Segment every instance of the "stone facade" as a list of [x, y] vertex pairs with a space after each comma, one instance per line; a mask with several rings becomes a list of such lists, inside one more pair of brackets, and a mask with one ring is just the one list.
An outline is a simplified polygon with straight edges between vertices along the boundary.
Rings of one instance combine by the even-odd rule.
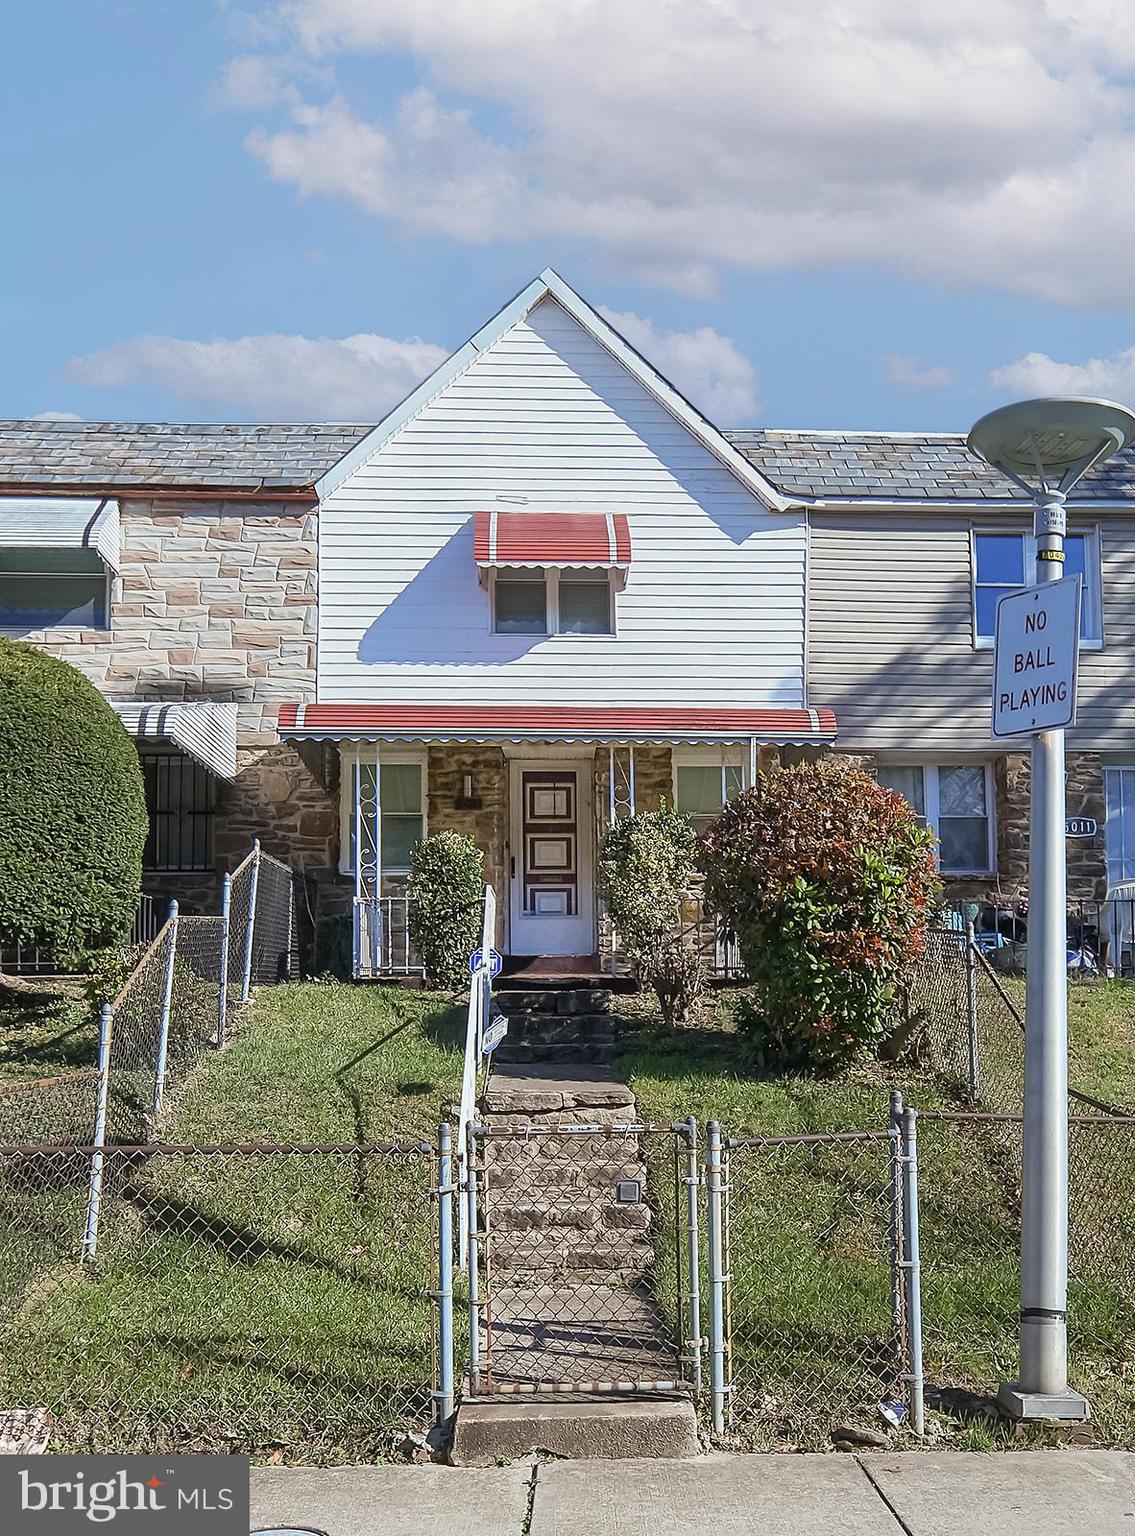
[[213, 871], [146, 873], [144, 887], [161, 896], [177, 895], [187, 910], [216, 910], [220, 874], [243, 856], [257, 835], [268, 850], [318, 881], [330, 879], [337, 853], [338, 821], [329, 756], [312, 746], [299, 750], [276, 740], [275, 717], [280, 701], [314, 699], [317, 589], [316, 512], [293, 503], [127, 498], [121, 499], [122, 569], [111, 585], [110, 630], [36, 631], [25, 638], [81, 669], [109, 699], [176, 701], [203, 699], [238, 703], [238, 773], [233, 781], [218, 782]]
[[[502, 908], [507, 894], [505, 851], [508, 839], [509, 795], [509, 769], [501, 747], [471, 743], [440, 743], [429, 746], [427, 767], [428, 827], [429, 833], [450, 830], [473, 835], [485, 857], [486, 880], [496, 890]], [[467, 773], [473, 778], [473, 804], [462, 803], [463, 779]]]

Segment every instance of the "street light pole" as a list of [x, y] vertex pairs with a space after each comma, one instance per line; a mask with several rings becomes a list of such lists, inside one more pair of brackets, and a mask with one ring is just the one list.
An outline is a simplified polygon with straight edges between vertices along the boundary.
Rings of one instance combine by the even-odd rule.
[[[1031, 746], [1029, 881], [1021, 1232], [1020, 1392], [1038, 1401], [1063, 1398], [1067, 1392], [1067, 1349], [1066, 1326], [1068, 1217], [1066, 838], [1065, 730], [1059, 729], [1036, 733]], [[1035, 510], [1036, 586], [1063, 576], [1066, 495], [1057, 490], [1038, 497]], [[1060, 1417], [1087, 1416], [1062, 1411]]]
[[[1062, 728], [1035, 732], [1031, 747], [1028, 944], [1022, 1162], [1020, 1380], [1001, 1384], [998, 1402], [1017, 1418], [1075, 1421], [1090, 1417], [1088, 1402], [1067, 1385], [1068, 1150], [1067, 927], [1065, 733]], [[1001, 408], [977, 422], [968, 437], [969, 449], [1027, 492], [1033, 504], [1037, 559], [1034, 586], [1059, 580], [1063, 573], [1067, 494], [1089, 471], [1135, 440], [1135, 413], [1106, 400], [1029, 400]]]

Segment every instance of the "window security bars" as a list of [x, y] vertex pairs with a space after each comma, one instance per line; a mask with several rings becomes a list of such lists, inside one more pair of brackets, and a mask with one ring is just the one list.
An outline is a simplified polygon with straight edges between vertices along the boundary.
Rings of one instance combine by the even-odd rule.
[[204, 766], [184, 753], [146, 754], [141, 759], [150, 827], [143, 857], [143, 868], [149, 871], [205, 871], [212, 867], [213, 831], [216, 807], [216, 780]]

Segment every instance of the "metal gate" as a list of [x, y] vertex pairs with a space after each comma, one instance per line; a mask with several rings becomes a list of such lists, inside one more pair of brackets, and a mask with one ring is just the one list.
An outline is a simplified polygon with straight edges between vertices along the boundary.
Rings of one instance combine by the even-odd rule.
[[469, 1127], [467, 1198], [472, 1241], [470, 1263], [470, 1393], [696, 1392], [700, 1389], [702, 1348], [698, 1213], [700, 1176], [697, 1127], [693, 1120], [673, 1126], [579, 1124]]

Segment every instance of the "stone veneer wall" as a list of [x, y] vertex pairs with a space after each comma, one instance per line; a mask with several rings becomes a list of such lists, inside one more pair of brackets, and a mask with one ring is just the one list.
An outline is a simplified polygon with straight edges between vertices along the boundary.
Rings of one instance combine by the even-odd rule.
[[[503, 941], [504, 906], [508, 890], [505, 865], [505, 846], [508, 839], [508, 765], [501, 747], [471, 743], [438, 743], [428, 748], [428, 829], [430, 833], [449, 830], [473, 835], [485, 857], [486, 880], [497, 893], [499, 914], [497, 939]], [[463, 776], [468, 773], [473, 777], [473, 798], [480, 801], [480, 806], [459, 806]]]
[[325, 881], [336, 859], [338, 826], [328, 754], [319, 749], [297, 749], [276, 741], [275, 720], [280, 701], [314, 699], [317, 589], [315, 509], [285, 503], [208, 500], [161, 501], [122, 498], [122, 567], [112, 584], [111, 630], [39, 630], [26, 638], [77, 666], [111, 699], [176, 701], [203, 699], [238, 702], [238, 777], [219, 783], [214, 872], [146, 874], [146, 889], [179, 896], [189, 910], [215, 910], [220, 872], [241, 858], [257, 835], [269, 852]]

